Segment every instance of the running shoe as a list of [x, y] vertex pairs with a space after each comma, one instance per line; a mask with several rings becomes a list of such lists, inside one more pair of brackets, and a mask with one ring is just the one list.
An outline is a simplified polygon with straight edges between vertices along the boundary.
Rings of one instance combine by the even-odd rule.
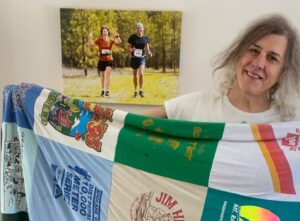
[[143, 91], [139, 91], [139, 93], [140, 97], [144, 97], [144, 95]]
[[105, 91], [103, 98], [104, 97], [110, 97], [109, 92], [110, 91]]
[[136, 98], [138, 94], [135, 90], [133, 97], [134, 98]]

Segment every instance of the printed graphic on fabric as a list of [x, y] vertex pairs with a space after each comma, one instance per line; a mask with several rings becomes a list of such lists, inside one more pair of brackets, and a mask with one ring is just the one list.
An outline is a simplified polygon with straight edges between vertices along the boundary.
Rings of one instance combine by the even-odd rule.
[[298, 127], [295, 132], [296, 133], [291, 132], [286, 135], [286, 136], [282, 141], [281, 145], [288, 148], [288, 150], [293, 151], [300, 151], [300, 137], [299, 139], [300, 135], [300, 130]]
[[247, 205], [243, 205], [239, 207], [239, 221], [262, 221], [280, 221], [279, 217], [270, 211], [264, 208], [259, 207], [255, 206]]
[[[115, 162], [121, 163], [135, 168], [159, 175], [199, 185], [207, 186], [208, 184], [213, 161], [220, 137], [222, 136], [224, 128], [224, 124], [215, 124], [208, 126], [200, 123], [196, 123], [192, 125], [187, 124], [183, 127], [176, 127], [176, 122], [136, 115], [129, 113], [126, 117], [124, 127], [120, 132], [118, 139], [123, 141], [117, 143], [115, 158]], [[213, 130], [214, 135], [210, 136]], [[197, 175], [201, 172], [201, 176]]]
[[92, 221], [100, 221], [101, 202], [102, 198], [103, 191], [96, 187], [92, 180], [91, 175], [84, 169], [77, 166], [73, 166], [69, 165], [68, 168], [63, 168], [55, 164], [51, 164], [51, 167], [54, 174], [53, 181], [53, 195], [57, 200], [62, 196], [65, 203], [76, 213], [78, 213], [87, 220]]
[[241, 195], [209, 188], [206, 197], [204, 210], [202, 214], [201, 220], [236, 221], [278, 221], [282, 220], [293, 221], [298, 217], [299, 211], [299, 202], [293, 202], [261, 199], [253, 197], [245, 196]]
[[258, 144], [267, 164], [271, 177], [273, 183], [274, 191], [279, 193], [292, 194], [296, 194], [293, 178], [292, 172], [289, 163], [274, 134], [272, 126], [267, 124], [252, 124], [251, 127], [254, 138], [256, 139]]
[[27, 208], [25, 196], [25, 191], [23, 173], [21, 158], [21, 152], [19, 139], [16, 136], [12, 141], [5, 142], [4, 153], [3, 172], [4, 171], [3, 175], [4, 193], [3, 191], [4, 203], [4, 212], [26, 211]]
[[13, 101], [15, 105], [16, 108], [20, 110], [18, 111], [23, 111], [23, 101], [22, 101], [24, 98], [26, 91], [30, 89], [33, 86], [30, 84], [26, 84], [24, 83], [17, 87], [17, 91], [16, 89], [13, 95]]
[[[204, 151], [204, 145], [197, 147], [198, 143], [199, 142], [190, 142], [187, 144], [189, 145], [185, 147], [185, 151], [184, 156], [189, 160], [187, 161], [191, 161], [193, 157], [193, 153], [197, 148], [197, 153], [195, 154], [202, 154]], [[159, 127], [156, 127], [154, 122], [153, 119], [147, 119], [142, 122], [143, 127], [147, 128], [148, 127], [155, 127], [155, 129], [154, 130], [154, 131], [159, 133], [164, 134], [164, 130]], [[180, 141], [173, 139], [168, 139], [168, 141], [167, 142], [170, 147], [175, 150], [181, 145]], [[164, 141], [163, 137], [150, 135], [152, 136], [148, 136], [148, 140], [155, 142], [155, 143], [160, 144], [164, 143]], [[202, 130], [202, 128], [198, 126], [194, 126], [193, 130], [192, 135], [193, 138], [197, 138], [199, 137]], [[141, 135], [139, 132], [138, 136]]]
[[85, 102], [76, 99], [72, 99], [54, 91], [51, 91], [49, 94], [47, 99], [43, 105], [41, 116], [41, 120], [42, 124], [46, 126], [48, 122], [57, 130], [63, 134], [69, 136], [74, 137], [78, 142], [81, 138], [85, 142], [88, 147], [92, 148], [98, 152], [101, 152], [101, 148], [102, 144], [101, 140], [107, 130], [108, 126], [107, 121], [113, 122], [113, 109], [103, 107], [98, 104]]
[[[154, 127], [155, 129], [153, 130], [160, 133], [164, 133], [164, 130], [162, 128], [158, 127], [156, 127], [155, 122], [154, 123], [153, 119], [149, 118], [150, 119], [143, 120], [142, 123], [142, 127], [147, 128], [147, 127], [151, 129], [152, 128]], [[202, 128], [199, 126], [195, 126], [193, 127], [192, 136], [194, 138], [199, 138], [201, 136]], [[210, 137], [205, 137], [208, 138]]]
[[159, 193], [152, 191], [150, 192], [144, 193], [139, 197], [135, 199], [131, 206], [130, 217], [132, 221], [183, 221], [185, 220], [183, 211], [176, 199], [172, 195], [163, 192]]

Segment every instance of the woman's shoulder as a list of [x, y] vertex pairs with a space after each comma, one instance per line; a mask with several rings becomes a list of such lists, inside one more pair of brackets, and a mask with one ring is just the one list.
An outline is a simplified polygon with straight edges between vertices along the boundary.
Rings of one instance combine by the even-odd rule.
[[209, 106], [219, 104], [222, 98], [219, 94], [212, 92], [201, 91], [197, 91], [195, 92], [187, 93], [169, 100], [165, 102], [165, 106], [167, 106], [171, 107], [176, 106], [179, 108], [195, 107], [200, 105], [201, 106], [204, 104]]
[[96, 39], [95, 42], [95, 43], [99, 43], [100, 42], [102, 38], [100, 37]]
[[180, 99], [185, 99], [202, 100], [213, 100], [220, 99], [221, 97], [221, 95], [215, 92], [203, 91], [196, 91], [194, 92], [189, 93], [185, 94], [184, 94], [178, 97]]
[[220, 103], [220, 97], [217, 93], [201, 91], [197, 91], [195, 92], [187, 93], [173, 99], [166, 101], [164, 106], [168, 117], [174, 119], [191, 120], [206, 121], [210, 118], [205, 117], [210, 113], [213, 113], [214, 107]]
[[101, 37], [100, 37], [94, 42], [98, 43], [102, 43], [107, 41]]

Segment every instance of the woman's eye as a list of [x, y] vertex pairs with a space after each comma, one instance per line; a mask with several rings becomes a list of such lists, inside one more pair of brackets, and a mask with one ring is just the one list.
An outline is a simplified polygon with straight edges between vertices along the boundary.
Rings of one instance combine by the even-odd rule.
[[269, 55], [269, 60], [273, 62], [278, 62], [279, 61], [277, 57], [272, 55]]
[[251, 54], [255, 55], [259, 54], [259, 50], [255, 48], [250, 48], [249, 50]]

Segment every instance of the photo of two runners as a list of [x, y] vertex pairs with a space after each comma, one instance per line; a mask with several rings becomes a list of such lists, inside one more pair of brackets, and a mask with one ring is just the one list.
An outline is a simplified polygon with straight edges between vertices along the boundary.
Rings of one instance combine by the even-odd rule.
[[180, 48], [182, 13], [178, 11], [145, 11], [78, 9], [61, 8], [60, 12], [61, 30], [61, 41], [62, 61], [63, 93], [69, 96], [87, 101], [106, 103], [161, 105], [164, 101], [177, 96], [178, 92], [180, 57]]

